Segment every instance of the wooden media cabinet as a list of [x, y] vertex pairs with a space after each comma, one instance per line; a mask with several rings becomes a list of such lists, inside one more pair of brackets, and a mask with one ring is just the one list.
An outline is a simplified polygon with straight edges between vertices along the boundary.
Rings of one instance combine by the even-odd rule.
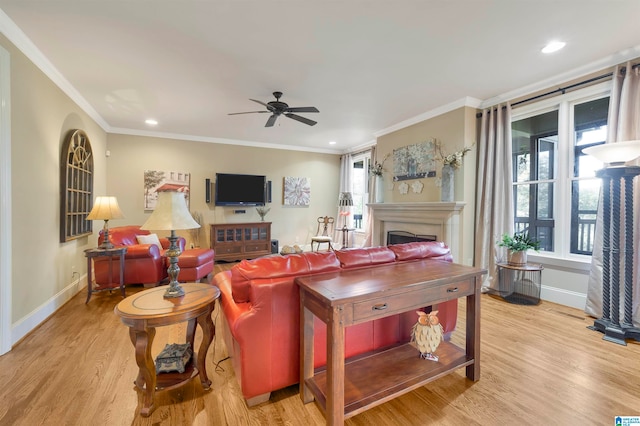
[[215, 224], [210, 224], [210, 247], [215, 251], [215, 260], [236, 261], [244, 259], [251, 259], [271, 254], [271, 222], [254, 222], [250, 223], [237, 223]]

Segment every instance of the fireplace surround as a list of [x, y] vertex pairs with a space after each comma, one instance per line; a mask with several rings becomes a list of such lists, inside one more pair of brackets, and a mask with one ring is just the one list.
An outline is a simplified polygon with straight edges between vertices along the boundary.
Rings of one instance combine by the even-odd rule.
[[419, 203], [383, 203], [367, 204], [373, 210], [373, 224], [372, 245], [385, 245], [387, 241], [387, 234], [391, 231], [402, 231], [419, 235], [434, 235], [438, 241], [444, 241], [450, 248], [454, 262], [461, 262], [462, 238], [460, 221], [465, 202], [421, 202]]

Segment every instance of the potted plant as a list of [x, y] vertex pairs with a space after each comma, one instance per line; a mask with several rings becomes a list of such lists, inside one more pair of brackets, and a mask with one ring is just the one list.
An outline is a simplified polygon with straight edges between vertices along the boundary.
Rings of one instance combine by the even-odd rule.
[[507, 250], [507, 263], [514, 266], [523, 266], [527, 264], [527, 250], [531, 249], [539, 251], [540, 246], [540, 242], [532, 238], [531, 237], [528, 232], [517, 232], [512, 235], [504, 234], [501, 240], [497, 242], [499, 247], [505, 247]]

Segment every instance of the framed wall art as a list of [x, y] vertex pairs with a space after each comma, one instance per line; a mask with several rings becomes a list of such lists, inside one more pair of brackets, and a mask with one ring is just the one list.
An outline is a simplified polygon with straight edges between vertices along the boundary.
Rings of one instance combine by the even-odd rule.
[[150, 211], [155, 210], [158, 197], [158, 192], [167, 191], [175, 191], [185, 193], [185, 198], [188, 208], [190, 199], [190, 173], [170, 171], [144, 170], [144, 211]]
[[310, 179], [305, 177], [284, 177], [283, 192], [283, 204], [286, 206], [308, 206], [310, 203]]
[[428, 177], [435, 177], [436, 173], [435, 160], [435, 152], [436, 144], [435, 139], [431, 138], [428, 141], [403, 147], [393, 150], [393, 181], [399, 181], [413, 179], [418, 179]]

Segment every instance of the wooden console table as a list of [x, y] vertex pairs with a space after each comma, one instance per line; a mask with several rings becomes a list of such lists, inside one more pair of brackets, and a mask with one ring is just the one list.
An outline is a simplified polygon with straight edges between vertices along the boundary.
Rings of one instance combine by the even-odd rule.
[[[296, 278], [300, 289], [301, 335], [301, 367], [300, 396], [304, 403], [316, 400], [324, 414], [329, 425], [342, 425], [345, 419], [419, 387], [461, 367], [466, 367], [466, 377], [476, 382], [480, 376], [480, 299], [481, 277], [487, 270], [437, 260], [426, 260]], [[409, 343], [379, 351], [369, 356], [345, 360], [345, 327], [466, 296], [466, 348], [462, 349], [449, 342], [442, 342], [435, 353], [440, 357], [438, 362], [420, 359], [418, 349]], [[314, 372], [314, 315], [327, 324], [327, 370]]]
[[[135, 348], [135, 358], [140, 371], [134, 383], [139, 390], [144, 392], [143, 404], [140, 413], [143, 417], [149, 416], [154, 408], [154, 398], [156, 390], [177, 388], [198, 375], [204, 389], [209, 389], [211, 384], [206, 372], [206, 355], [215, 334], [215, 330], [211, 315], [220, 293], [218, 288], [209, 284], [187, 283], [181, 285], [185, 292], [184, 296], [177, 298], [164, 298], [163, 296], [168, 286], [162, 286], [142, 291], [126, 298], [115, 307], [114, 311], [129, 328], [130, 338]], [[187, 321], [186, 340], [194, 350], [192, 357], [183, 373], [163, 373], [156, 375], [155, 365], [151, 354], [151, 350], [156, 327], [174, 324]], [[202, 328], [203, 336], [199, 351], [195, 352], [194, 343], [196, 323]]]

